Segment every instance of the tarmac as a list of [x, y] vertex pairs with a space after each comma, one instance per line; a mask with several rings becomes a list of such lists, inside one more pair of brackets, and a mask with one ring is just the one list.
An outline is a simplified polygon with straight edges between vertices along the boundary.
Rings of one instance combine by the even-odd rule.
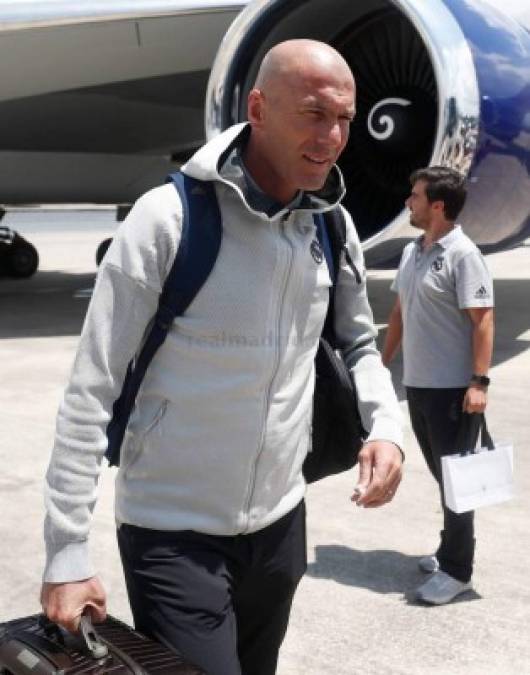
[[[530, 241], [517, 248], [487, 257], [495, 280], [497, 309], [495, 353], [487, 418], [493, 438], [514, 443], [516, 497], [510, 502], [480, 509], [476, 515], [477, 544], [474, 589], [447, 606], [427, 607], [414, 600], [414, 590], [424, 578], [417, 568], [418, 558], [435, 550], [442, 519], [436, 486], [426, 469], [406, 417], [406, 459], [403, 482], [392, 503], [375, 511], [356, 508], [349, 499], [356, 478], [353, 472], [321, 481], [308, 489], [308, 571], [296, 595], [289, 629], [280, 656], [278, 675], [398, 675], [530, 675], [530, 591], [528, 563], [530, 548], [530, 433], [528, 395], [530, 376]], [[43, 564], [42, 520], [43, 516], [42, 484], [52, 445], [56, 410], [70, 369], [95, 273], [94, 255], [97, 244], [115, 228], [109, 213], [47, 212], [42, 214], [18, 213], [9, 215], [3, 223], [13, 226], [37, 245], [41, 259], [40, 271], [30, 280], [0, 279], [0, 599], [0, 622], [39, 611], [40, 580]], [[113, 470], [103, 470], [91, 538], [92, 555], [108, 593], [108, 611], [117, 617], [131, 622], [115, 539], [113, 512]], [[376, 320], [382, 336], [393, 296], [389, 289], [395, 270], [370, 270], [368, 288]], [[401, 364], [398, 359], [393, 367], [393, 376], [405, 415], [406, 407], [400, 382]]]

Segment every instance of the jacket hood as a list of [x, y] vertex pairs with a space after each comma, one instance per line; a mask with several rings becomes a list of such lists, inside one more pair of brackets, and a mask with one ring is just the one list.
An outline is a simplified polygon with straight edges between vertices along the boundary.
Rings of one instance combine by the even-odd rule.
[[[207, 181], [219, 181], [230, 184], [240, 194], [240, 188], [230, 180], [225, 178], [222, 171], [222, 166], [233, 149], [244, 143], [250, 132], [250, 126], [248, 122], [244, 122], [231, 127], [215, 137], [200, 148], [181, 168], [182, 172], [197, 179]], [[313, 192], [305, 191], [303, 199], [297, 208], [313, 211], [326, 211], [336, 207], [344, 196], [346, 191], [342, 174], [336, 163], [332, 168], [323, 187], [319, 190]]]

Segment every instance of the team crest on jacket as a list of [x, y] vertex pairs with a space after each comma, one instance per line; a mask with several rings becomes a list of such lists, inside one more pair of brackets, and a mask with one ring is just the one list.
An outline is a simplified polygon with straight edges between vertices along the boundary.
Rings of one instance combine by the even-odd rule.
[[313, 258], [317, 264], [321, 264], [324, 258], [324, 254], [321, 246], [318, 240], [314, 239], [311, 243], [310, 247], [310, 251]]
[[438, 272], [442, 269], [444, 261], [444, 257], [443, 256], [439, 256], [432, 262], [431, 266], [431, 270]]

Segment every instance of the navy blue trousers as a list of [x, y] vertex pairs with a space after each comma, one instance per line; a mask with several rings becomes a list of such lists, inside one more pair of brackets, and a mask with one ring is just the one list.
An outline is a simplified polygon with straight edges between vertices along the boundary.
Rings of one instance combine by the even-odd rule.
[[462, 406], [466, 388], [447, 388], [443, 389], [406, 387], [412, 428], [427, 464], [439, 487], [444, 521], [440, 544], [436, 553], [441, 569], [453, 577], [464, 582], [469, 581], [472, 575], [475, 544], [474, 531], [474, 512], [457, 514], [447, 508], [444, 501], [442, 480], [441, 457], [455, 452], [458, 433], [463, 413]]
[[255, 533], [233, 536], [217, 536], [188, 531], [157, 531], [124, 524], [118, 528], [118, 540], [130, 603], [136, 629], [178, 651], [205, 670], [208, 675], [273, 675], [276, 670], [279, 649], [286, 632], [294, 592], [307, 567], [306, 553], [305, 504], [301, 502], [296, 508], [274, 524]]

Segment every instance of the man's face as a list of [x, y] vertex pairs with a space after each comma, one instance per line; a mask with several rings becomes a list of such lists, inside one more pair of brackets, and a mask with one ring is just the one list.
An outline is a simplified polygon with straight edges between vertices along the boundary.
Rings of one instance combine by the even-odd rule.
[[355, 113], [355, 91], [353, 80], [349, 74], [335, 74], [331, 71], [314, 69], [314, 72], [306, 73], [302, 76], [294, 76], [278, 84], [271, 94], [259, 91], [261, 111], [262, 116], [258, 128], [261, 135], [264, 160], [266, 162], [272, 195], [284, 203], [292, 199], [297, 190], [318, 190], [323, 186], [331, 168], [345, 147], [349, 136], [349, 128]]
[[432, 205], [429, 201], [425, 192], [426, 182], [421, 180], [414, 183], [411, 193], [405, 203], [410, 210], [410, 223], [414, 226], [424, 230], [428, 228], [431, 223], [432, 215]]

